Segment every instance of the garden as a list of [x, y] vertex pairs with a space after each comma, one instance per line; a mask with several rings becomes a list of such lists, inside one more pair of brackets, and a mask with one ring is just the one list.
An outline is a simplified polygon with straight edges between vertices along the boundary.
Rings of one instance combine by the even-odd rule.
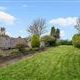
[[72, 38], [72, 40], [61, 40], [60, 37], [60, 29], [56, 28], [54, 27], [56, 26], [51, 27], [51, 30], [49, 35], [42, 36], [42, 34], [44, 34], [46, 30], [46, 23], [44, 19], [41, 18], [34, 20], [32, 24], [29, 25], [27, 30], [31, 35], [31, 36], [27, 38], [28, 42], [29, 42], [29, 46], [27, 48], [26, 45], [22, 43], [18, 43], [15, 47], [16, 48], [10, 49], [1, 49], [0, 52], [0, 80], [80, 80], [80, 19], [79, 17], [76, 21], [76, 25], [74, 26], [77, 30], [77, 32]]

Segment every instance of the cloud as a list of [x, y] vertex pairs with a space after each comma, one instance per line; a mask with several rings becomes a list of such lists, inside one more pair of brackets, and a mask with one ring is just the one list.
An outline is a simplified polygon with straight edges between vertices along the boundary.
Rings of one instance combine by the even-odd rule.
[[50, 22], [49, 23], [54, 25], [65, 26], [73, 26], [77, 23], [76, 22], [77, 17], [67, 17], [65, 18], [58, 18], [50, 20]]
[[7, 8], [3, 6], [0, 6], [0, 10], [6, 10]]
[[7, 23], [8, 24], [13, 24], [15, 22], [16, 18], [10, 14], [2, 11], [0, 11], [0, 21], [3, 22]]
[[64, 30], [61, 30], [60, 33], [60, 37], [63, 38], [65, 37], [65, 33]]
[[25, 4], [21, 5], [22, 8], [31, 8], [36, 7], [36, 6]]
[[12, 34], [10, 32], [6, 31], [6, 35], [10, 36], [11, 38], [12, 36]]
[[47, 32], [43, 34], [40, 36], [50, 35], [50, 32]]

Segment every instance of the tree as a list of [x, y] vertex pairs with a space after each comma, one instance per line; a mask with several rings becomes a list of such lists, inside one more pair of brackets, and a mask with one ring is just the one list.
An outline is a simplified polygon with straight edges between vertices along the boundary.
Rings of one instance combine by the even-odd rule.
[[40, 40], [39, 35], [33, 35], [31, 40], [31, 44], [32, 48], [40, 47]]
[[80, 34], [80, 18], [77, 18], [75, 28], [77, 29], [79, 34]]
[[51, 31], [50, 35], [56, 38], [57, 39], [61, 38], [60, 37], [60, 31], [57, 27], [57, 29], [55, 29], [54, 25], [51, 29]]
[[55, 36], [56, 35], [55, 32], [56, 31], [54, 25], [51, 29], [51, 33], [50, 34], [51, 36]]
[[60, 37], [60, 31], [57, 27], [56, 32], [56, 38], [59, 39]]
[[39, 35], [39, 36], [43, 34], [45, 31], [46, 27], [46, 23], [45, 19], [40, 18], [35, 20], [34, 20], [32, 24], [28, 27], [27, 31], [33, 35]]
[[76, 47], [80, 48], [80, 34], [75, 34], [72, 38], [72, 44]]
[[55, 46], [56, 44], [56, 38], [52, 36], [48, 35], [45, 36], [44, 36], [40, 39], [43, 39], [41, 40], [45, 42], [45, 46]]

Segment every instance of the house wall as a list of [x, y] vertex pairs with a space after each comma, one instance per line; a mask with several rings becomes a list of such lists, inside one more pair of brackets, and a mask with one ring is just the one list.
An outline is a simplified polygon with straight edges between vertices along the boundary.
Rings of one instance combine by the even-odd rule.
[[0, 48], [5, 48], [10, 47], [10, 38], [6, 37], [0, 37]]
[[2, 36], [4, 37], [0, 37], [0, 48], [5, 49], [11, 48], [15, 48], [16, 45], [21, 43], [26, 44], [27, 47], [28, 45], [28, 43], [22, 38], [14, 38], [6, 37]]

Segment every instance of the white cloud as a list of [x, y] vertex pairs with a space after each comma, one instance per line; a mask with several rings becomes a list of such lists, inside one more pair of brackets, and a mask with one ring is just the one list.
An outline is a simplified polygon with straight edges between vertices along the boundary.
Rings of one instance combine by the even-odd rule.
[[60, 37], [61, 39], [65, 37], [65, 33], [64, 30], [61, 30], [60, 33]]
[[35, 6], [26, 4], [22, 4], [24, 5], [21, 5], [21, 7], [26, 8], [32, 8], [37, 6]]
[[67, 17], [65, 18], [60, 18], [52, 19], [49, 23], [53, 24], [53, 25], [66, 26], [73, 26], [77, 23], [76, 22], [77, 17]]
[[15, 22], [16, 18], [8, 13], [1, 11], [0, 12], [0, 21], [10, 24], [13, 24]]
[[6, 31], [6, 35], [10, 36], [11, 38], [12, 36], [12, 34], [10, 32]]
[[7, 8], [3, 6], [0, 6], [0, 10], [6, 10]]
[[47, 32], [43, 34], [40, 36], [50, 35], [50, 32]]

